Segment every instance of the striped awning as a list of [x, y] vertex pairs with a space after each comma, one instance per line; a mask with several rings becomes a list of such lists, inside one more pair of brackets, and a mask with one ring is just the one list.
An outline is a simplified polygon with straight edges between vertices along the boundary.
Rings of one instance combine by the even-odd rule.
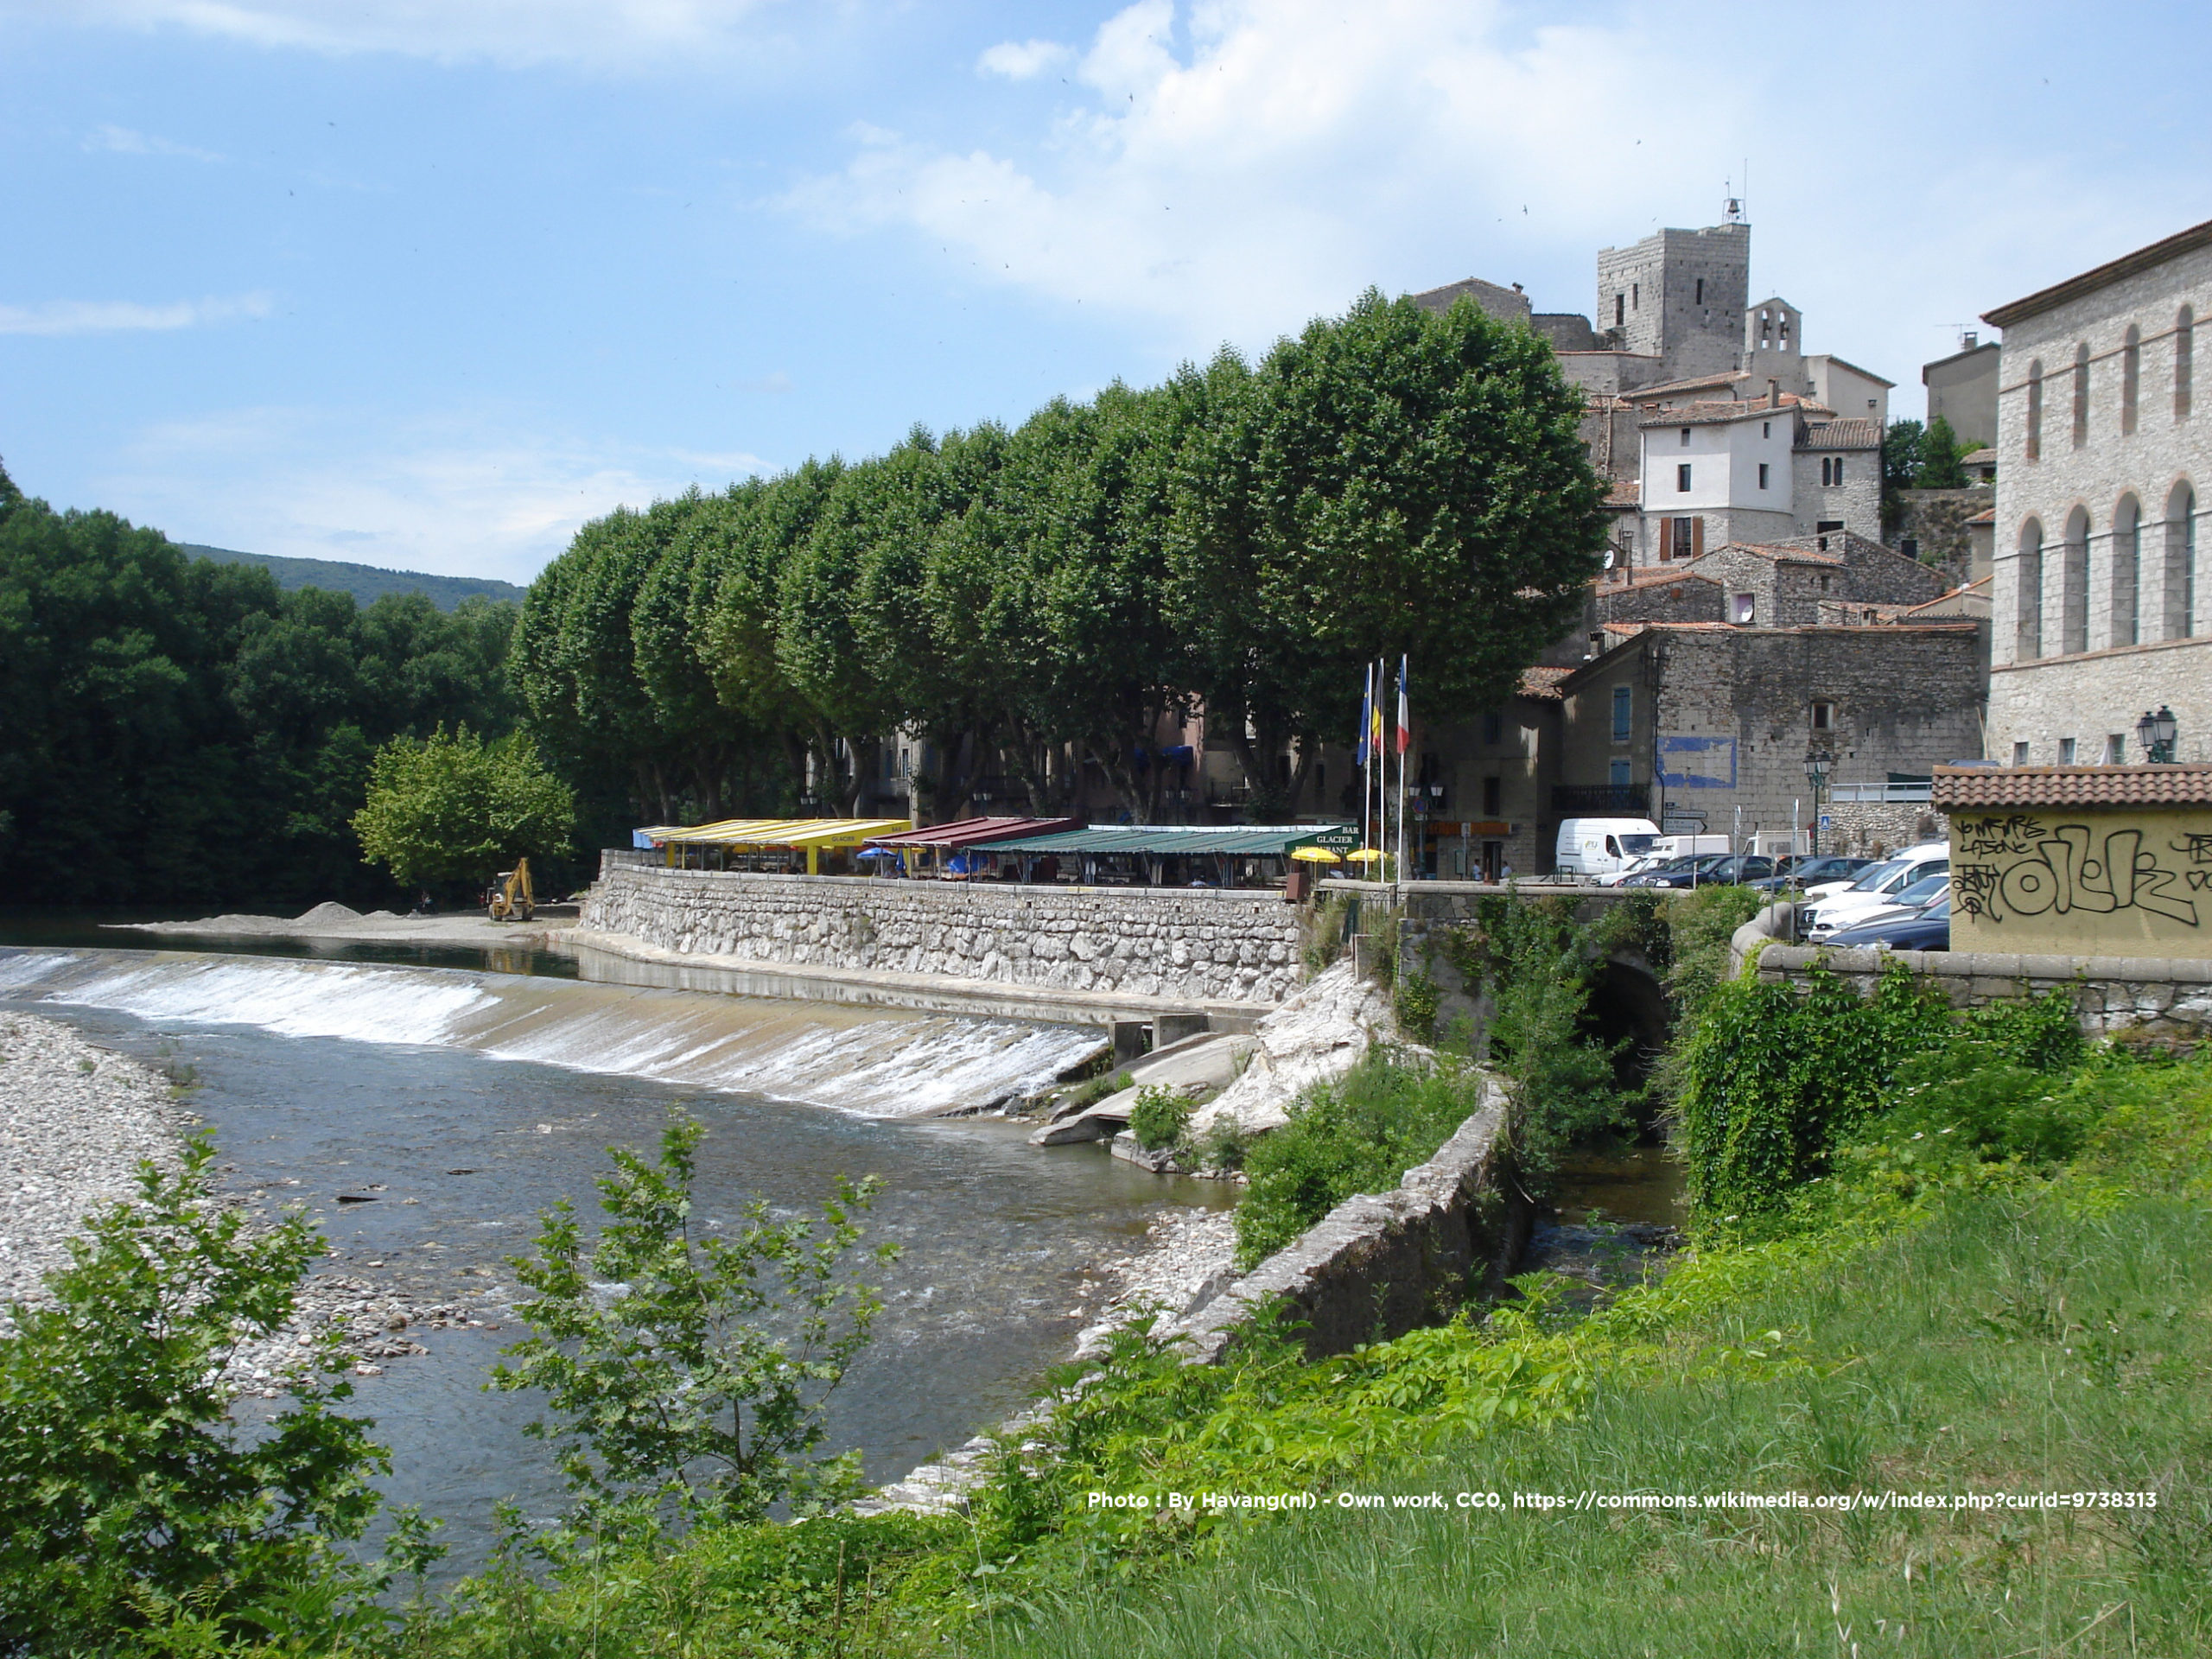
[[910, 819], [734, 819], [675, 830], [663, 829], [655, 832], [656, 844], [719, 846], [734, 848], [802, 848], [832, 849], [860, 846], [873, 837], [911, 828]]
[[995, 853], [1086, 855], [1285, 856], [1296, 846], [1329, 843], [1349, 833], [1349, 845], [1357, 845], [1357, 834], [1346, 826], [1329, 824], [1270, 825], [1128, 825], [1105, 826], [995, 842], [988, 849]]

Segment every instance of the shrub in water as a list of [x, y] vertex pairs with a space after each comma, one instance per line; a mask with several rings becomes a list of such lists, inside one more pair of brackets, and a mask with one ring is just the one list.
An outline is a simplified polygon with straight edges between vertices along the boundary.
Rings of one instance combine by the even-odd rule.
[[1148, 1086], [1140, 1090], [1130, 1116], [1129, 1126], [1138, 1145], [1147, 1150], [1158, 1150], [1174, 1146], [1181, 1136], [1196, 1104], [1185, 1094], [1162, 1087]]

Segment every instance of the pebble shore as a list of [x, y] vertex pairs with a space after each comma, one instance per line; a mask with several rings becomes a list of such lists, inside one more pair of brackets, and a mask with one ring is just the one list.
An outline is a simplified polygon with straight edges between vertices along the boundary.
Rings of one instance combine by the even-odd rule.
[[[137, 1167], [148, 1159], [166, 1170], [177, 1168], [181, 1147], [199, 1121], [178, 1102], [173, 1082], [151, 1066], [87, 1042], [65, 1024], [23, 1014], [0, 1014], [0, 1334], [13, 1330], [5, 1306], [45, 1301], [44, 1275], [69, 1264], [68, 1240], [82, 1234], [84, 1217], [136, 1196]], [[342, 1347], [362, 1375], [375, 1375], [378, 1360], [426, 1352], [408, 1332], [481, 1322], [481, 1309], [415, 1302], [394, 1289], [351, 1274], [312, 1272], [300, 1288], [297, 1315], [286, 1329], [236, 1355], [226, 1379], [242, 1392], [278, 1395], [284, 1373], [319, 1334], [334, 1325], [342, 1332]]]

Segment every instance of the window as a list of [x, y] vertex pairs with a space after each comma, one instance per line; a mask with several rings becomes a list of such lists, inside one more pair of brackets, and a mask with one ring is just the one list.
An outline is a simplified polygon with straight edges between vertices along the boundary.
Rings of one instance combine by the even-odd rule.
[[2012, 764], [2015, 766], [2024, 766], [2029, 764], [2030, 755], [2030, 745], [2024, 741], [2016, 741], [2013, 746]]
[[1825, 594], [1830, 591], [1830, 577], [1828, 574], [1823, 573], [1819, 575], [1819, 588], [1821, 593]]
[[1502, 778], [1495, 776], [1484, 777], [1482, 791], [1483, 810], [1485, 817], [1494, 819], [1502, 814]]
[[1497, 746], [1502, 740], [1502, 715], [1493, 710], [1485, 714], [1483, 718], [1483, 742], [1489, 746]]
[[2113, 537], [2110, 604], [2112, 645], [2130, 645], [2140, 643], [2139, 602], [2141, 571], [2139, 505], [2132, 498], [2124, 498], [2116, 511]]
[[2140, 363], [2140, 332], [2135, 325], [2130, 324], [2125, 334], [2122, 351], [2120, 429], [2124, 435], [2132, 435], [2137, 428]]
[[2085, 446], [2088, 439], [2090, 359], [2088, 345], [2084, 342], [2077, 345], [2072, 376], [2072, 405], [2071, 444], [2076, 450]]
[[2040, 457], [2043, 414], [2043, 372], [2040, 359], [2030, 363], [2026, 389], [2026, 405], [2024, 452], [2026, 460], [2034, 461]]
[[1699, 517], [1681, 517], [1672, 519], [1672, 556], [1680, 559], [1694, 559], [1702, 555], [1702, 518]]
[[1908, 558], [1916, 559], [1918, 556], [1917, 538], [1910, 537], [1901, 538], [1898, 550], [1903, 556]]
[[1810, 728], [1815, 732], [1826, 733], [1834, 731], [1834, 705], [1832, 701], [1816, 700], [1810, 704]]
[[1614, 760], [1609, 763], [1609, 783], [1613, 788], [1624, 790], [1631, 786], [1632, 780], [1631, 763], [1625, 760]]
[[1625, 296], [1617, 293], [1615, 297], [1616, 307], [1615, 327], [1624, 326]]
[[2177, 313], [2175, 333], [2173, 396], [2174, 416], [2177, 423], [2186, 421], [2190, 416], [2193, 373], [2193, 308], [2185, 303]]
[[1630, 304], [1632, 309], [1640, 308], [1640, 285], [1632, 283], [1630, 292]]
[[2120, 734], [2108, 734], [2105, 741], [2104, 764], [2113, 766], [2123, 765], [2125, 761], [2125, 736]]
[[1758, 487], [1762, 490], [1769, 488], [1769, 476], [1770, 469], [1769, 463], [1762, 462], [1758, 464]]
[[1699, 277], [1695, 282], [1694, 303], [1701, 305], [1703, 302], [1704, 279]]
[[1686, 427], [1680, 429], [1680, 447], [1688, 447], [1692, 440], [1692, 433], [1690, 429]]
[[2016, 628], [2015, 658], [2021, 660], [2032, 659], [2041, 655], [2042, 575], [2042, 531], [2039, 523], [2031, 518], [2021, 528], [2016, 566]]
[[2069, 517], [2062, 552], [2060, 573], [2060, 653], [2078, 653], [2088, 650], [2088, 557], [2090, 525], [2087, 511], [2077, 507]]
[[1693, 466], [1689, 463], [1681, 463], [1677, 466], [1677, 493], [1689, 493], [1692, 488]]
[[2194, 511], [2194, 493], [2185, 486], [2177, 495], [2177, 531], [2181, 599], [2179, 637], [2194, 637], [2195, 600], [2196, 591]]
[[2071, 766], [2075, 764], [2076, 749], [2075, 739], [2069, 737], [2059, 739], [2058, 748], [2059, 764], [2063, 766]]
[[1614, 742], [1625, 742], [1630, 740], [1632, 727], [1632, 689], [1628, 686], [1618, 686], [1613, 689], [1611, 702], [1611, 738]]
[[1732, 620], [1739, 625], [1750, 625], [1754, 621], [1756, 604], [1754, 594], [1740, 593], [1734, 595], [1732, 612]]

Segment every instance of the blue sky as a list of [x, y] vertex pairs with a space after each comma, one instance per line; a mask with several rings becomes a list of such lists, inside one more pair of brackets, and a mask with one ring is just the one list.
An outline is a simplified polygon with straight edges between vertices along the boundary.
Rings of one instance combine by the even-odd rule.
[[108, 506], [189, 542], [526, 581], [587, 517], [824, 453], [878, 451], [911, 428], [1017, 419], [1046, 398], [1160, 375], [1227, 342], [1251, 353], [1375, 284], [1394, 294], [1474, 275], [1524, 284], [1541, 309], [1590, 310], [1597, 247], [1716, 220], [1726, 182], [1748, 183], [1755, 298], [1778, 292], [1806, 311], [1808, 340], [1900, 383], [1893, 414], [1919, 412], [1918, 371], [1982, 310], [2212, 214], [2212, 134], [2201, 85], [2212, 13], [2192, 5], [1516, 5], [1492, 0], [1140, 0], [1136, 4], [841, 0], [0, 0], [0, 454], [20, 485], [61, 506]]

